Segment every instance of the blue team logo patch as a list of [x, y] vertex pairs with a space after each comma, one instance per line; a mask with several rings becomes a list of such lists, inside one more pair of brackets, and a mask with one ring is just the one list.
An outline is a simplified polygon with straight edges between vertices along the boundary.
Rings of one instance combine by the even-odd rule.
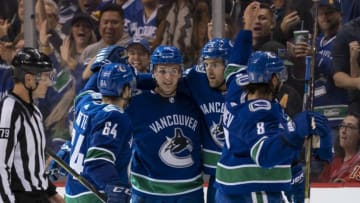
[[248, 74], [240, 73], [238, 74], [236, 74], [236, 84], [239, 86], [244, 86], [249, 84], [249, 79]]
[[193, 149], [192, 142], [190, 139], [185, 136], [181, 128], [175, 128], [175, 134], [172, 138], [166, 137], [166, 141], [164, 142], [159, 150], [159, 156], [162, 161], [167, 165], [171, 167], [178, 168], [183, 168], [191, 166], [194, 162], [191, 153]]
[[10, 134], [10, 129], [8, 128], [0, 128], [0, 139], [8, 139]]
[[254, 101], [250, 103], [249, 104], [249, 109], [252, 113], [253, 112], [260, 110], [270, 110], [271, 108], [271, 103], [269, 101], [265, 100], [257, 100], [255, 101]]

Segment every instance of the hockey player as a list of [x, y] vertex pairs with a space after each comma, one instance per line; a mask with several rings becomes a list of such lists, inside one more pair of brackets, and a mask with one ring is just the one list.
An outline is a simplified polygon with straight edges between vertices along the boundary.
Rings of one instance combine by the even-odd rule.
[[[110, 63], [103, 66], [98, 76], [97, 85], [101, 94], [100, 95], [91, 90], [83, 92], [76, 98], [75, 105], [75, 117], [73, 130], [72, 145], [70, 160], [70, 166], [76, 171], [89, 180], [97, 189], [106, 193], [107, 197], [107, 202], [119, 202], [123, 203], [128, 202], [130, 198], [130, 194], [127, 170], [131, 155], [131, 131], [132, 129], [129, 117], [123, 112], [131, 97], [131, 89], [133, 85], [134, 77], [132, 70], [129, 66], [118, 63]], [[83, 203], [100, 202], [97, 198], [76, 179], [69, 174], [67, 181], [65, 198], [68, 203], [77, 202]], [[99, 99], [102, 95], [102, 102], [100, 103], [93, 101]]]
[[[210, 175], [207, 193], [207, 202], [211, 203], [215, 201], [215, 188], [213, 184], [215, 180], [215, 173], [216, 165], [220, 157], [223, 145], [224, 145], [224, 134], [222, 124], [222, 116], [224, 108], [224, 103], [226, 90], [226, 86], [224, 76], [224, 69], [228, 63], [232, 45], [230, 40], [222, 38], [215, 38], [211, 40], [203, 47], [201, 55], [201, 63], [193, 68], [189, 69], [186, 71], [179, 87], [179, 91], [183, 91], [192, 97], [204, 116], [205, 123], [208, 130], [209, 131], [208, 136], [203, 136], [203, 146], [202, 151], [204, 173]], [[249, 50], [248, 56], [249, 54], [250, 56], [251, 42], [247, 48], [245, 44], [242, 49]], [[239, 36], [247, 35], [252, 36], [247, 31], [239, 33]], [[248, 58], [246, 57], [238, 63], [246, 64]]]
[[[291, 179], [291, 163], [302, 148], [305, 137], [312, 134], [320, 135], [320, 149], [332, 147], [331, 132], [326, 118], [319, 114], [305, 111], [297, 115], [293, 121], [289, 121], [282, 108], [274, 99], [284, 75], [284, 67], [282, 61], [274, 55], [268, 52], [254, 52], [250, 58], [247, 69], [247, 74], [235, 74], [228, 77], [227, 83], [228, 89], [223, 117], [223, 121], [225, 136], [225, 146], [216, 170], [216, 185], [218, 189], [216, 193], [216, 202], [241, 202], [245, 203], [258, 202], [280, 203], [282, 198], [281, 191], [289, 190]], [[312, 118], [315, 122], [315, 129], [311, 124]]]
[[201, 114], [190, 98], [177, 92], [177, 87], [182, 71], [182, 57], [178, 49], [172, 46], [159, 46], [154, 51], [151, 57], [151, 63], [150, 68], [158, 85], [152, 91], [143, 91], [133, 97], [131, 102], [127, 110], [131, 118], [134, 128], [134, 143], [132, 163], [131, 168], [132, 203], [150, 203], [165, 202], [169, 203], [176, 202], [180, 203], [191, 202], [203, 202], [201, 150], [201, 135], [208, 132], [202, 127]]

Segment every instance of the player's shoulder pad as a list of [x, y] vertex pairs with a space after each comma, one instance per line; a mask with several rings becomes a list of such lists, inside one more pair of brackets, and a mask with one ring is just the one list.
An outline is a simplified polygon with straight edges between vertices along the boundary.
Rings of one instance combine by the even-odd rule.
[[256, 100], [249, 103], [248, 106], [250, 112], [254, 112], [262, 110], [269, 111], [267, 110], [271, 110], [272, 106], [270, 101], [266, 100], [262, 100], [263, 99], [259, 100]]
[[102, 95], [99, 93], [92, 90], [87, 90], [85, 91], [84, 91], [77, 95], [74, 100], [75, 104], [79, 102], [81, 100], [85, 98], [92, 98], [90, 99], [96, 102], [100, 102], [102, 99]]
[[115, 113], [119, 112], [120, 113], [124, 113], [124, 110], [123, 109], [118, 107], [114, 105], [108, 104], [110, 105], [105, 105], [103, 109], [103, 111], [107, 113], [111, 113], [111, 112]]

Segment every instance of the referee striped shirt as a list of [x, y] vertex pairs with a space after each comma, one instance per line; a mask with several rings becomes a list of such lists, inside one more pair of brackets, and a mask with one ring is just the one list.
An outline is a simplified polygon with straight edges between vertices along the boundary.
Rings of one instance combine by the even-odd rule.
[[45, 138], [42, 115], [38, 108], [33, 104], [28, 104], [14, 94], [10, 93], [0, 103], [0, 173], [1, 175], [0, 190], [1, 197], [0, 202], [15, 202], [14, 194], [15, 192], [34, 191], [43, 191], [47, 189], [48, 185], [48, 181], [45, 172]]

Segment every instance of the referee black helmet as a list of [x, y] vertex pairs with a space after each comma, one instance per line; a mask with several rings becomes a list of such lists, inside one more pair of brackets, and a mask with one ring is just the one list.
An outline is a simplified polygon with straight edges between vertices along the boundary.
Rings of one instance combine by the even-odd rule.
[[25, 73], [37, 74], [43, 72], [48, 72], [53, 70], [52, 62], [48, 56], [42, 53], [37, 49], [29, 47], [24, 47], [24, 48], [17, 52], [12, 62], [15, 71], [18, 70], [22, 71]]

